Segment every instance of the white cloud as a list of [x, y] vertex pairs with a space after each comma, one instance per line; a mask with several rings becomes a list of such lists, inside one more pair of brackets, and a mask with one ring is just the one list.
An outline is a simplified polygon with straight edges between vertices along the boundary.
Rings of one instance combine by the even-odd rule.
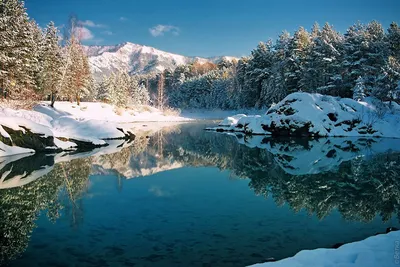
[[105, 28], [108, 26], [101, 24], [97, 24], [90, 20], [86, 20], [84, 21], [80, 21], [80, 24], [83, 26], [97, 28]]
[[179, 35], [180, 31], [180, 30], [178, 27], [170, 25], [162, 25], [160, 24], [149, 29], [150, 34], [155, 37], [162, 36], [166, 33], [170, 32], [174, 35]]
[[89, 40], [93, 39], [94, 37], [94, 36], [90, 30], [88, 28], [84, 27], [76, 27], [74, 30], [74, 36], [80, 40], [82, 41]]
[[113, 35], [113, 32], [108, 30], [104, 31], [103, 30], [102, 34], [107, 35]]
[[126, 21], [129, 19], [127, 18], [122, 16], [118, 19], [121, 21]]

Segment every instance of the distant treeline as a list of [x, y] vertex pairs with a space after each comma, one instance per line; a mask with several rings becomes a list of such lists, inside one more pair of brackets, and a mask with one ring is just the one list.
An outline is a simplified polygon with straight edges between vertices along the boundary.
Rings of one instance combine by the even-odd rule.
[[172, 72], [167, 70], [162, 74], [150, 79], [150, 91], [157, 92], [159, 79], [163, 79], [165, 98], [168, 104], [175, 107], [210, 108], [220, 108], [224, 109], [258, 107], [269, 107], [272, 103], [280, 101], [289, 94], [297, 91], [310, 92], [315, 92], [343, 97], [354, 97], [358, 99], [371, 95], [383, 100], [392, 100], [399, 99], [400, 61], [400, 31], [398, 23], [392, 22], [386, 32], [380, 23], [373, 21], [366, 25], [358, 23], [349, 27], [344, 35], [339, 33], [327, 22], [321, 29], [317, 23], [312, 27], [311, 33], [301, 27], [291, 36], [288, 32], [284, 31], [275, 42], [269, 41], [260, 43], [251, 53], [250, 57], [244, 57], [237, 61], [223, 60], [217, 64], [208, 63], [203, 65], [198, 63], [178, 67]]

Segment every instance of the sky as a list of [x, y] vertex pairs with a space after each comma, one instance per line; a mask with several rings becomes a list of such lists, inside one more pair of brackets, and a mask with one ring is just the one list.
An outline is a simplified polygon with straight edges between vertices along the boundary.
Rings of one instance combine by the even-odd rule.
[[365, 23], [374, 20], [381, 22], [386, 29], [393, 20], [400, 24], [400, 0], [286, 0], [134, 0], [25, 0], [25, 5], [29, 16], [34, 19], [43, 27], [50, 21], [54, 21], [60, 28], [67, 23], [70, 14], [75, 14], [84, 26], [83, 30], [85, 39], [83, 43], [89, 45], [113, 45], [125, 42], [130, 42], [153, 47], [165, 51], [188, 56], [197, 56], [206, 57], [227, 55], [240, 57], [250, 54], [260, 41], [275, 40], [282, 31], [286, 30], [293, 33], [300, 25], [310, 30], [315, 21], [322, 25], [328, 21], [337, 30], [344, 33], [348, 27], [358, 21]]

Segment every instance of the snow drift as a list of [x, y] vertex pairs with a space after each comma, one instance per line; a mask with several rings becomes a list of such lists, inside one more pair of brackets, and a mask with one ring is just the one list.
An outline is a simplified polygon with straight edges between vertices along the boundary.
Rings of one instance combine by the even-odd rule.
[[325, 249], [305, 250], [301, 251], [292, 257], [275, 262], [270, 262], [252, 265], [254, 267], [303, 267], [315, 266], [326, 267], [331, 266], [364, 267], [368, 266], [372, 267], [379, 266], [398, 266], [399, 261], [396, 257], [396, 247], [399, 241], [400, 235], [400, 231], [394, 231], [388, 233], [370, 237], [362, 241], [346, 244], [336, 249]]
[[74, 116], [66, 112], [53, 109], [44, 105], [39, 108], [42, 112], [22, 110], [15, 110], [7, 108], [0, 108], [0, 157], [18, 154], [61, 150], [82, 149], [91, 149], [102, 146], [108, 145], [105, 139], [131, 139], [135, 137], [130, 131], [115, 123], [110, 122], [79, 117]]
[[400, 138], [400, 115], [394, 104], [384, 103], [372, 98], [366, 98], [364, 102], [360, 102], [346, 98], [340, 98], [318, 94], [300, 93], [293, 93], [269, 109], [264, 116], [248, 116], [241, 114], [224, 119], [217, 127], [207, 129], [209, 130], [241, 132], [248, 134], [282, 136], [335, 136], [339, 137], [354, 136], [385, 137]]

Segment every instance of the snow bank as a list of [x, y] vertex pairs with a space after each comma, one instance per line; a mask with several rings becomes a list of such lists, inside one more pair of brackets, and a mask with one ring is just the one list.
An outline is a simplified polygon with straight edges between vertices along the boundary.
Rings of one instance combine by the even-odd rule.
[[63, 138], [72, 139], [81, 141], [90, 142], [96, 145], [103, 145], [107, 142], [101, 139], [114, 138], [124, 138], [126, 134], [116, 129], [119, 127], [116, 124], [93, 120], [79, 121], [71, 117], [64, 116], [58, 119], [54, 120], [52, 129], [56, 137]]
[[38, 150], [42, 151], [55, 149], [68, 150], [74, 149], [81, 144], [86, 143], [87, 145], [100, 146], [108, 145], [104, 139], [114, 139], [132, 137], [128, 129], [116, 123], [103, 120], [102, 114], [97, 115], [97, 119], [88, 119], [81, 116], [75, 116], [65, 111], [53, 109], [45, 105], [36, 106], [36, 111], [20, 110], [15, 110], [7, 108], [0, 108], [0, 156], [6, 156], [24, 153], [31, 153]]
[[[14, 131], [20, 131], [24, 134], [28, 131], [41, 137], [51, 137], [44, 149], [53, 150], [51, 149], [71, 150], [75, 149], [83, 143], [89, 143], [95, 146], [103, 146], [108, 144], [108, 139], [135, 138], [130, 127], [131, 122], [173, 122], [190, 121], [191, 119], [173, 115], [173, 114], [167, 116], [157, 109], [147, 106], [139, 106], [134, 109], [120, 109], [108, 104], [100, 103], [88, 103], [84, 102], [79, 106], [73, 103], [67, 102], [55, 102], [55, 108], [51, 108], [47, 103], [44, 102], [34, 107], [34, 111], [22, 110], [16, 110], [0, 107], [0, 138], [4, 138], [1, 144], [0, 156], [13, 155], [13, 154], [31, 152], [30, 150], [16, 148], [16, 146], [32, 148], [36, 151], [35, 147], [42, 139], [36, 136], [35, 142], [29, 142], [25, 139], [15, 143], [10, 136], [10, 128]], [[28, 147], [26, 142], [30, 143]], [[16, 133], [13, 134], [17, 138]]]
[[8, 117], [0, 116], [0, 134], [5, 137], [9, 137], [9, 135], [2, 126], [4, 126], [12, 129], [16, 131], [21, 131], [24, 133], [28, 130], [33, 133], [41, 135], [45, 137], [53, 136], [53, 133], [49, 127], [21, 117]]
[[307, 250], [301, 251], [292, 257], [275, 262], [270, 262], [253, 265], [251, 266], [258, 267], [329, 267], [333, 266], [350, 267], [374, 267], [381, 266], [383, 267], [398, 266], [400, 262], [396, 257], [398, 257], [400, 252], [400, 231], [394, 231], [387, 234], [382, 234], [368, 238], [362, 241], [346, 244], [336, 249], [323, 249]]
[[383, 103], [371, 98], [367, 98], [364, 102], [358, 102], [351, 99], [343, 98], [343, 99], [319, 94], [297, 93], [293, 93], [274, 106], [269, 109], [265, 115], [259, 116], [246, 116], [242, 114], [225, 119], [219, 126], [208, 130], [243, 132], [249, 134], [253, 134], [283, 136], [367, 136], [400, 138], [400, 114], [387, 104]]
[[[211, 118], [209, 113], [203, 115], [204, 111], [191, 113], [186, 117], [179, 116], [172, 114], [166, 115], [161, 111], [155, 108], [147, 106], [139, 106], [129, 109], [121, 109], [105, 103], [94, 103], [82, 102], [80, 106], [69, 102], [55, 102], [55, 108], [50, 107], [48, 103], [44, 102], [34, 107], [34, 111], [22, 110], [16, 110], [0, 107], [0, 137], [5, 138], [4, 150], [0, 151], [0, 156], [11, 155], [17, 153], [31, 152], [31, 150], [11, 149], [15, 145], [10, 135], [2, 126], [24, 133], [27, 129], [32, 133], [51, 138], [45, 148], [49, 150], [54, 149], [68, 150], [75, 149], [80, 145], [80, 142], [86, 142], [98, 146], [107, 145], [107, 140], [110, 139], [133, 137], [132, 131], [137, 130], [137, 126], [132, 127], [133, 123], [146, 122], [150, 122], [139, 126], [145, 130], [156, 127], [158, 128], [160, 123], [173, 123], [187, 121], [191, 121], [193, 117], [198, 118]], [[237, 122], [239, 116], [233, 116], [234, 121], [230, 121], [227, 125]], [[232, 114], [232, 111], [225, 111], [224, 115]]]
[[4, 108], [0, 107], [0, 116], [3, 117], [11, 117], [22, 118], [33, 122], [39, 124], [49, 127], [51, 127], [51, 122], [53, 119], [53, 117], [49, 116], [44, 113], [36, 112], [37, 111], [23, 110], [16, 110], [8, 108]]
[[47, 115], [55, 119], [65, 116], [70, 116], [78, 120], [98, 120], [116, 123], [122, 123], [144, 121], [150, 122], [157, 121], [186, 121], [191, 119], [178, 116], [172, 116], [174, 115], [167, 116], [161, 111], [155, 108], [148, 106], [139, 106], [135, 108], [129, 109], [117, 108], [109, 104], [90, 102], [82, 102], [80, 106], [76, 105], [75, 103], [65, 102], [56, 102], [54, 110], [45, 102], [40, 105], [34, 106], [34, 110]]

